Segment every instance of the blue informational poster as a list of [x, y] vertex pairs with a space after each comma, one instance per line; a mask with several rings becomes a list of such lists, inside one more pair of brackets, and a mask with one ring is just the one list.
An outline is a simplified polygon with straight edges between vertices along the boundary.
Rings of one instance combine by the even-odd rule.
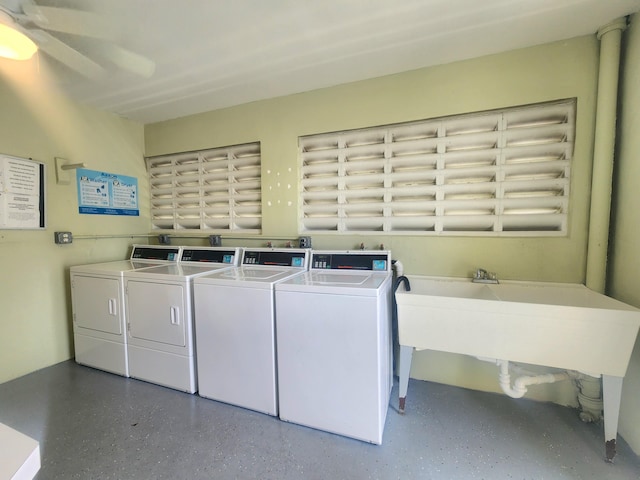
[[122, 215], [139, 216], [138, 197], [138, 178], [85, 169], [77, 169], [76, 173], [79, 214]]

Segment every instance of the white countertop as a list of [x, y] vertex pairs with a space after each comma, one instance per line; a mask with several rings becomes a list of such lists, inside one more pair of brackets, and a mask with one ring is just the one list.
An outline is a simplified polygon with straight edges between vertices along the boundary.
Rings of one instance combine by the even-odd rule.
[[5, 425], [0, 423], [0, 480], [15, 480], [32, 479], [39, 470], [41, 465], [40, 458], [39, 443], [35, 440]]

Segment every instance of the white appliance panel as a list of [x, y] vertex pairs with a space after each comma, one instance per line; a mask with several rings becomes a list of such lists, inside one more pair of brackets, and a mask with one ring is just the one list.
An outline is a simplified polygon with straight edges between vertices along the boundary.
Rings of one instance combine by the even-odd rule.
[[72, 280], [73, 295], [72, 299], [74, 323], [78, 327], [118, 335], [123, 334], [123, 309], [121, 303], [121, 280], [116, 278], [98, 277], [74, 274]]
[[129, 322], [129, 333], [132, 338], [152, 342], [156, 342], [181, 347], [187, 346], [187, 324], [190, 312], [190, 305], [185, 300], [185, 286], [178, 284], [168, 284], [144, 282], [130, 279], [127, 283], [127, 308], [130, 319], [136, 319]]
[[129, 376], [128, 363], [128, 359], [126, 349], [126, 344], [122, 342], [113, 341], [103, 338], [97, 338], [91, 335], [85, 335], [76, 332], [74, 335], [74, 341], [75, 359], [77, 363], [124, 376]]
[[389, 336], [379, 334], [389, 329], [380, 325], [389, 318], [378, 313], [385, 310], [384, 302], [372, 302], [366, 297], [361, 297], [304, 293], [277, 292], [277, 330], [280, 419], [378, 444], [381, 443], [391, 387]]
[[196, 373], [192, 357], [166, 351], [130, 344], [128, 349], [130, 364], [130, 372], [132, 377], [160, 385], [190, 393], [195, 393], [197, 386]]
[[275, 345], [273, 317], [274, 304], [272, 290], [254, 289], [249, 297], [245, 289], [219, 285], [214, 286], [195, 283], [194, 288], [196, 328], [196, 341], [199, 376], [199, 394], [204, 397], [222, 401], [272, 415], [277, 415], [277, 399], [275, 371]]

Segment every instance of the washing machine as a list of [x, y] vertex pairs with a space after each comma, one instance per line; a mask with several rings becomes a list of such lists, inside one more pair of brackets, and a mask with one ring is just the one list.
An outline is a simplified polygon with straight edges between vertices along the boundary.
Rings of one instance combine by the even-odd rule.
[[133, 245], [129, 260], [75, 266], [71, 267], [70, 272], [75, 359], [77, 363], [129, 377], [129, 367], [127, 351], [126, 320], [124, 305], [124, 289], [123, 276], [124, 272], [142, 269], [178, 261], [180, 248], [168, 246]]
[[282, 420], [381, 445], [393, 378], [392, 368], [391, 291], [392, 277], [390, 253], [385, 251], [313, 251], [309, 271], [305, 274], [285, 281], [276, 285], [276, 317], [279, 400], [279, 415]]
[[131, 377], [190, 393], [197, 392], [197, 376], [194, 351], [193, 302], [192, 288], [194, 279], [202, 275], [237, 266], [241, 253], [240, 248], [208, 247], [182, 247], [181, 256], [177, 264], [164, 265], [138, 271], [124, 272], [125, 306], [128, 330], [127, 347]]
[[199, 392], [201, 396], [275, 416], [278, 412], [274, 303], [274, 288], [279, 282], [303, 274], [308, 269], [309, 249], [249, 249], [244, 251], [242, 264], [239, 268], [200, 277], [194, 280], [194, 296]]

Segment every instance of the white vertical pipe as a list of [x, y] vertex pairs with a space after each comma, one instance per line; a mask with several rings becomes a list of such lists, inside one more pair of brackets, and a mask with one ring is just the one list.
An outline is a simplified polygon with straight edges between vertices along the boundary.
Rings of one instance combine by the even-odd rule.
[[627, 25], [626, 18], [620, 18], [598, 29], [597, 37], [600, 41], [600, 58], [596, 113], [593, 166], [592, 171], [591, 202], [586, 271], [586, 287], [603, 294], [605, 289], [611, 201], [616, 120], [618, 83], [622, 34]]

